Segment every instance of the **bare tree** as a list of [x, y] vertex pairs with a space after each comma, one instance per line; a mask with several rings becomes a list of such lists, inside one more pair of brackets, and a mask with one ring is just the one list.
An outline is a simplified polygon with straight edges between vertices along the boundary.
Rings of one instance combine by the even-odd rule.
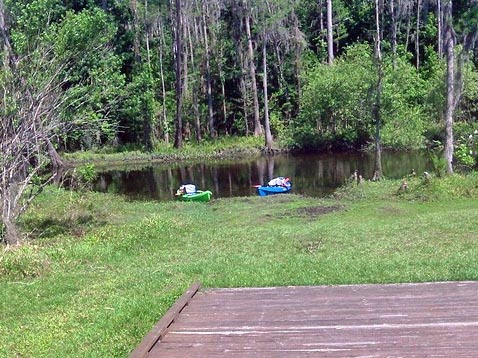
[[3, 0], [0, 0], [0, 32], [4, 51], [4, 59], [0, 79], [0, 87], [2, 94], [0, 105], [0, 205], [2, 224], [0, 234], [8, 245], [18, 245], [22, 240], [15, 222], [35, 197], [56, 175], [54, 169], [62, 164], [61, 160], [52, 143], [58, 132], [64, 127], [57, 113], [66, 101], [66, 95], [62, 88], [66, 82], [64, 74], [65, 63], [59, 61], [49, 46], [38, 46], [34, 55], [19, 57], [14, 53], [9, 38]]

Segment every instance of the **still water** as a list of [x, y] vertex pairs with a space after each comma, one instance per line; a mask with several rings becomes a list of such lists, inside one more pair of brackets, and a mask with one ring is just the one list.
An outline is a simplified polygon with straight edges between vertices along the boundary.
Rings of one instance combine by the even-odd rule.
[[[234, 161], [228, 160], [198, 162], [191, 164], [156, 164], [152, 163], [142, 167], [128, 167], [105, 169], [99, 175], [95, 185], [95, 191], [109, 192], [123, 195], [133, 200], [174, 200], [176, 189], [182, 184], [192, 183], [202, 190], [212, 190], [214, 198], [231, 197], [255, 195], [254, 185], [267, 183], [271, 179], [277, 176], [289, 177], [293, 185], [292, 192], [308, 196], [321, 197], [331, 194], [339, 187], [357, 170], [366, 179], [373, 177], [374, 163], [374, 155], [370, 153], [327, 153], [323, 154], [307, 154], [295, 155], [289, 154], [243, 159]], [[432, 162], [424, 152], [384, 152], [382, 156], [383, 173], [385, 177], [397, 179], [406, 176], [414, 169], [418, 174], [432, 170]]]

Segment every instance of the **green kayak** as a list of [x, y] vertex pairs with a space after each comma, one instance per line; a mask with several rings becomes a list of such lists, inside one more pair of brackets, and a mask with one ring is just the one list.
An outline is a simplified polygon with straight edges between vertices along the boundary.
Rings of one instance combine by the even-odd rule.
[[187, 194], [183, 194], [179, 196], [179, 199], [183, 201], [205, 202], [209, 202], [211, 198], [212, 194], [212, 192], [208, 190], [204, 191], [197, 191], [193, 193]]

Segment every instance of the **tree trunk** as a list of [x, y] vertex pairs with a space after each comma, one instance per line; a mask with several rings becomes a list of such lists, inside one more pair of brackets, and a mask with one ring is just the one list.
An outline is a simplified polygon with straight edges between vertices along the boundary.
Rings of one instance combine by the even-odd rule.
[[174, 148], [182, 148], [183, 145], [182, 134], [183, 127], [182, 122], [182, 107], [183, 95], [182, 72], [182, 58], [183, 54], [182, 37], [182, 25], [181, 4], [181, 0], [175, 0], [175, 21], [176, 25], [175, 40], [176, 67], [175, 65], [176, 79], [176, 85], [175, 83], [176, 91], [176, 126]]
[[327, 37], [328, 59], [328, 64], [332, 66], [334, 58], [333, 49], [333, 28], [332, 17], [333, 19], [332, 12], [332, 0], [327, 0]]
[[437, 36], [438, 50], [438, 54], [439, 58], [443, 58], [443, 16], [442, 5], [442, 0], [437, 0], [437, 24], [438, 32]]
[[150, 70], [151, 68], [151, 64], [150, 45], [150, 36], [151, 36], [149, 27], [146, 26], [147, 21], [148, 7], [148, 1], [146, 0], [144, 2], [144, 8], [143, 21], [145, 25], [145, 41], [147, 56], [147, 63]]
[[209, 124], [209, 128], [210, 138], [215, 138], [216, 134], [215, 127], [213, 106], [212, 93], [211, 73], [210, 64], [210, 55], [208, 35], [206, 17], [209, 16], [208, 12], [209, 12], [206, 1], [204, 4], [205, 8], [203, 11], [203, 31], [205, 51], [206, 78], [207, 101], [208, 105]]
[[269, 153], [272, 149], [273, 143], [270, 127], [269, 113], [268, 106], [268, 94], [267, 87], [268, 83], [267, 78], [267, 36], [264, 32], [263, 37], [263, 80], [264, 102], [264, 116], [265, 138], [265, 145]]
[[133, 33], [134, 37], [133, 42], [133, 47], [135, 59], [135, 62], [140, 62], [141, 59], [140, 54], [140, 49], [139, 32], [137, 8], [137, 1], [135, 0], [130, 0], [130, 8], [132, 12], [133, 20]]
[[412, 7], [409, 3], [406, 7], [406, 12], [407, 22], [406, 33], [405, 50], [408, 51], [410, 38], [411, 26], [411, 7]]
[[375, 122], [375, 175], [376, 179], [380, 179], [383, 174], [382, 170], [381, 151], [381, 103], [383, 74], [382, 63], [380, 28], [380, 16], [382, 12], [380, 5], [380, 0], [375, 0], [376, 29], [375, 40], [375, 60], [377, 72], [376, 98], [373, 110], [373, 115]]
[[[153, 126], [155, 116], [150, 107], [145, 107], [143, 114], [144, 117], [143, 122], [143, 144], [146, 151], [151, 152], [153, 148], [154, 137]], [[152, 92], [152, 74], [150, 48], [150, 32], [149, 28], [145, 28], [145, 38], [146, 52], [147, 56], [146, 60], [148, 76], [146, 85], [149, 96], [148, 97], [148, 101], [152, 101], [154, 96]], [[143, 23], [146, 24], [147, 22], [148, 0], [144, 0], [144, 4]], [[152, 105], [149, 102], [148, 105]]]
[[4, 61], [6, 66], [10, 66], [15, 69], [16, 67], [16, 56], [14, 55], [8, 34], [6, 21], [5, 10], [3, 0], [0, 0], [0, 33], [4, 49], [5, 49], [5, 57]]
[[446, 96], [445, 125], [445, 132], [446, 136], [445, 138], [444, 157], [447, 174], [453, 174], [453, 156], [454, 152], [453, 135], [453, 118], [455, 103], [455, 90], [454, 86], [455, 76], [455, 70], [454, 66], [455, 58], [454, 52], [455, 44], [455, 38], [452, 21], [452, 0], [446, 0], [444, 12], [445, 18], [445, 47], [447, 64], [446, 89], [447, 94]]
[[294, 49], [294, 71], [295, 83], [296, 91], [297, 95], [295, 103], [295, 115], [300, 111], [302, 95], [301, 75], [302, 69], [302, 58], [303, 48], [300, 43], [300, 39], [301, 35], [298, 18], [294, 12], [294, 31], [296, 39]]
[[245, 25], [247, 38], [248, 48], [249, 71], [250, 75], [251, 83], [251, 87], [253, 98], [254, 129], [254, 135], [258, 136], [262, 135], [262, 129], [260, 121], [259, 105], [256, 75], [253, 46], [250, 25], [250, 14], [245, 15]]
[[220, 81], [221, 89], [222, 101], [223, 123], [226, 123], [227, 117], [226, 93], [225, 84], [225, 75], [223, 70], [223, 66], [222, 62], [224, 58], [224, 54], [222, 45], [220, 45], [219, 52], [219, 58], [217, 62]]
[[397, 10], [395, 7], [395, 0], [390, 0], [389, 3], [390, 8], [391, 24], [392, 56], [393, 68], [395, 69], [396, 68], [397, 46], [397, 37], [398, 25]]
[[223, 119], [223, 123], [226, 123], [227, 121], [227, 111], [226, 96], [226, 92], [224, 80], [221, 79], [221, 85], [222, 103]]
[[169, 131], [167, 119], [166, 96], [165, 84], [163, 64], [163, 48], [165, 45], [164, 33], [161, 19], [159, 22], [160, 37], [159, 52], [160, 78], [161, 78], [162, 103], [162, 124], [163, 138], [166, 144], [170, 143], [169, 142]]
[[[18, 245], [20, 242], [20, 236], [15, 221], [18, 216], [18, 205], [16, 201], [18, 184], [15, 181], [7, 185], [3, 184], [0, 193], [0, 201], [1, 199], [0, 207], [2, 211], [1, 214], [0, 233], [1, 235], [3, 230], [3, 238], [7, 245]], [[1, 173], [2, 177], [2, 182], [6, 182], [5, 176], [8, 174], [4, 172], [5, 173]], [[3, 229], [1, 226], [3, 223]], [[0, 234], [0, 240], [2, 238]]]
[[241, 65], [241, 69], [240, 86], [242, 99], [245, 130], [245, 135], [249, 137], [249, 118], [248, 101], [246, 81], [246, 68], [244, 59], [241, 51], [239, 51], [239, 56]]
[[416, 57], [416, 68], [419, 69], [420, 65], [420, 46], [419, 48], [420, 42], [420, 25], [421, 5], [421, 0], [417, 0], [417, 10], [416, 29], [415, 47]]
[[49, 157], [51, 161], [51, 164], [54, 170], [56, 170], [62, 167], [63, 167], [64, 164], [60, 156], [56, 150], [48, 137], [45, 137], [44, 139], [47, 145], [47, 149]]
[[16, 246], [20, 244], [21, 242], [21, 236], [15, 223], [14, 223], [8, 218], [2, 218], [2, 220], [4, 227], [4, 236], [5, 242], [7, 245]]
[[323, 36], [324, 27], [323, 10], [323, 0], [319, 0], [318, 3], [318, 9], [317, 9], [319, 16], [319, 30], [320, 36]]
[[[194, 117], [194, 123], [195, 137], [198, 144], [202, 141], [201, 118], [199, 108], [199, 102], [198, 93], [200, 93], [200, 79], [193, 80], [192, 88], [192, 102]], [[187, 22], [187, 33], [189, 44], [189, 54], [193, 75], [196, 78], [200, 77], [196, 68], [195, 54], [193, 42], [193, 36], [191, 36], [191, 18], [190, 21]], [[194, 17], [192, 20], [193, 24], [195, 45], [200, 43], [200, 37], [198, 29], [201, 25], [198, 25], [196, 20]], [[185, 69], [185, 78], [187, 73], [187, 69]]]
[[199, 143], [202, 141], [201, 124], [200, 118], [199, 107], [197, 91], [193, 91], [193, 108], [195, 120], [195, 134], [197, 143]]

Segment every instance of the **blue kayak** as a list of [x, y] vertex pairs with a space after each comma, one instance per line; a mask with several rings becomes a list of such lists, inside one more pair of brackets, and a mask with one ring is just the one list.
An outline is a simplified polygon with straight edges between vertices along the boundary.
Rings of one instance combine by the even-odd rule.
[[288, 181], [285, 185], [279, 186], [257, 186], [256, 190], [258, 195], [260, 196], [264, 196], [278, 194], [287, 193], [291, 190], [292, 186], [293, 185], [289, 182]]

